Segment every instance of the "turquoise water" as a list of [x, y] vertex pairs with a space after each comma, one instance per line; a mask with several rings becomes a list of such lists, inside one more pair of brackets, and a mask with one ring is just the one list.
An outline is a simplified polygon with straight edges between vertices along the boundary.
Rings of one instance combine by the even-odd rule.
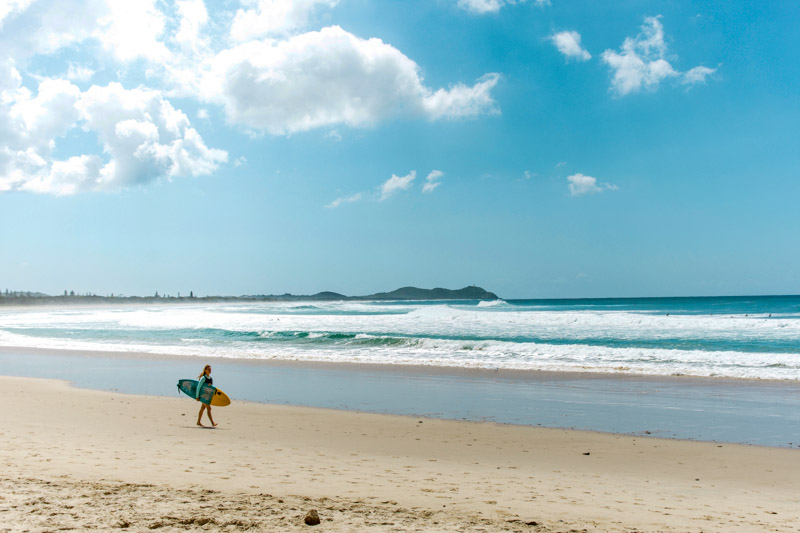
[[148, 353], [239, 359], [324, 361], [590, 372], [608, 372], [628, 374], [713, 376], [737, 378], [800, 380], [800, 296], [763, 296], [749, 297], [473, 301], [361, 302], [268, 302], [233, 304], [93, 307], [89, 308], [0, 310], [0, 346]]

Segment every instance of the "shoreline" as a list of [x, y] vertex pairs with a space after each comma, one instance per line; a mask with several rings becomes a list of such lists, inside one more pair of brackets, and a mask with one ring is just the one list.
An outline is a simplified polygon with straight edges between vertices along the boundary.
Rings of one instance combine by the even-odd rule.
[[493, 368], [393, 363], [383, 363], [348, 361], [331, 361], [306, 359], [250, 358], [234, 358], [215, 356], [202, 356], [149, 352], [63, 349], [19, 346], [0, 346], [0, 354], [18, 354], [27, 353], [39, 355], [58, 354], [102, 358], [137, 359], [185, 361], [212, 361], [225, 364], [284, 367], [301, 367], [325, 369], [355, 369], [401, 373], [405, 372], [460, 376], [507, 379], [540, 380], [620, 379], [621, 380], [632, 379], [657, 382], [666, 382], [729, 383], [732, 387], [739, 383], [755, 383], [800, 385], [800, 376], [797, 380], [743, 377], [717, 376], [703, 376], [684, 374], [651, 374], [617, 371], [604, 372], [595, 370], [578, 371], [574, 370], [557, 370]]
[[236, 531], [259, 528], [290, 531], [303, 529], [303, 514], [314, 507], [319, 513], [325, 531], [469, 530], [546, 532], [585, 529], [604, 531], [793, 531], [800, 518], [800, 450], [616, 435], [581, 431], [434, 419], [241, 402], [213, 411], [219, 428], [207, 431], [193, 426], [198, 407], [191, 399], [144, 396], [79, 389], [57, 380], [0, 377], [0, 384], [7, 393], [7, 422], [0, 436], [0, 487], [14, 487], [0, 502], [0, 517], [17, 529], [112, 528], [126, 524], [133, 530], [149, 530], [155, 526], [188, 529], [211, 525]]
[[432, 419], [486, 421], [518, 426], [578, 429], [610, 434], [668, 438], [678, 440], [735, 443], [778, 448], [800, 448], [800, 383], [782, 381], [706, 379], [698, 378], [571, 373], [499, 371], [418, 366], [359, 364], [299, 361], [249, 360], [109, 352], [84, 352], [0, 347], [0, 364], [4, 374], [24, 377], [65, 379], [78, 388], [160, 396], [175, 396], [177, 379], [197, 376], [201, 364], [213, 363], [217, 385], [235, 401], [302, 406], [355, 412], [414, 416]]

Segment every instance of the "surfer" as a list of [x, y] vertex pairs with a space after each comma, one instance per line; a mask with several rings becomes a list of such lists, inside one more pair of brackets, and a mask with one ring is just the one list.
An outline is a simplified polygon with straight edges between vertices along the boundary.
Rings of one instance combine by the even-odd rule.
[[[199, 382], [197, 386], [197, 394], [196, 398], [199, 402], [199, 394], [202, 386], [206, 384], [210, 386], [213, 385], [213, 379], [211, 376], [211, 365], [206, 364], [200, 376], [198, 376]], [[197, 425], [203, 427], [201, 420], [204, 411], [207, 410], [208, 417], [214, 427], [217, 425], [213, 420], [211, 413], [211, 406], [201, 402], [201, 407], [198, 416]]]

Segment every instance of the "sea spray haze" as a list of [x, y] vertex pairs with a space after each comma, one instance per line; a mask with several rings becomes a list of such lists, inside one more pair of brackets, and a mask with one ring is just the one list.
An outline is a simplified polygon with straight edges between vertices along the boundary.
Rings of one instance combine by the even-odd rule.
[[578, 300], [417, 301], [394, 302], [370, 301], [224, 303], [191, 305], [141, 305], [0, 310], [0, 345], [90, 351], [136, 352], [241, 359], [272, 359], [431, 365], [476, 368], [530, 369], [792, 380], [800, 380], [800, 297], [794, 296], [764, 297], [604, 299]]

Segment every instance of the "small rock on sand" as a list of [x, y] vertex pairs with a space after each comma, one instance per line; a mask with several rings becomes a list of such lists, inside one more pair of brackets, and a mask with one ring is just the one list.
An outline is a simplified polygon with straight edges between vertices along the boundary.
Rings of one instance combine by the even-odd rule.
[[320, 519], [318, 514], [316, 510], [310, 510], [306, 515], [303, 522], [307, 525], [316, 525], [320, 524]]

